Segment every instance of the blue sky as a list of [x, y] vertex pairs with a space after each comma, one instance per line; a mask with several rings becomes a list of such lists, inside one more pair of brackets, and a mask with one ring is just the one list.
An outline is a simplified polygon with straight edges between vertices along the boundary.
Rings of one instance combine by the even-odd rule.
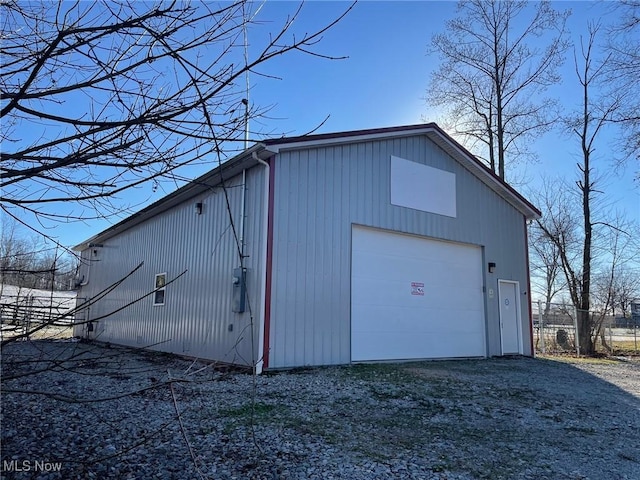
[[[280, 76], [282, 81], [255, 75], [251, 77], [251, 102], [263, 106], [273, 105], [267, 120], [252, 124], [250, 128], [272, 135], [299, 135], [314, 129], [329, 115], [328, 119], [316, 133], [392, 126], [440, 120], [437, 113], [428, 107], [425, 98], [430, 72], [437, 67], [437, 58], [428, 55], [430, 39], [433, 34], [444, 30], [445, 22], [455, 15], [456, 2], [417, 1], [411, 2], [362, 1], [350, 14], [326, 34], [316, 51], [332, 56], [349, 56], [344, 60], [328, 60], [297, 53], [276, 59], [260, 69], [261, 73]], [[541, 137], [532, 147], [540, 160], [519, 167], [516, 176], [528, 183], [517, 186], [523, 192], [536, 189], [541, 175], [575, 178], [577, 174], [576, 164], [579, 147], [577, 140], [558, 131]], [[631, 164], [613, 173], [612, 162], [607, 158], [612, 146], [604, 140], [598, 146], [595, 158], [595, 168], [601, 172], [610, 172], [604, 186], [610, 201], [640, 223], [640, 186], [634, 185], [633, 175], [640, 166]], [[612, 20], [610, 4], [582, 2], [553, 2], [556, 9], [572, 9], [569, 25], [575, 39], [586, 30], [586, 20], [601, 18], [603, 22]], [[249, 39], [252, 49], [259, 47], [265, 33], [278, 30], [287, 16], [295, 10], [297, 3], [268, 1], [261, 10], [257, 20], [269, 21], [250, 30]], [[298, 34], [314, 31], [318, 26], [333, 18], [349, 5], [344, 2], [313, 1], [305, 4], [294, 29]], [[72, 246], [101, 231], [118, 219], [98, 220], [59, 225], [51, 232], [62, 244]], [[563, 71], [564, 82], [555, 89], [568, 109], [580, 102], [570, 55]], [[175, 186], [166, 184], [155, 193], [149, 186], [122, 197], [121, 202], [142, 208], [145, 203], [158, 200]], [[194, 177], [206, 170], [205, 166], [191, 168], [187, 175]]]
[[[317, 132], [324, 132], [390, 126], [440, 120], [438, 113], [427, 105], [426, 98], [429, 73], [438, 66], [438, 59], [429, 53], [431, 35], [444, 30], [446, 21], [456, 16], [456, 2], [426, 1], [402, 2], [366, 1], [358, 4], [351, 13], [326, 36], [319, 48], [322, 53], [350, 56], [347, 60], [329, 61], [299, 56], [289, 57], [271, 65], [268, 73], [284, 75], [283, 80], [277, 82], [253, 78], [252, 101], [275, 104], [271, 116], [281, 118], [269, 127], [288, 133], [300, 134], [314, 128], [329, 114], [329, 119]], [[579, 147], [578, 139], [558, 129], [538, 139], [532, 149], [538, 156], [538, 161], [517, 166], [511, 177], [518, 179], [518, 188], [522, 191], [536, 190], [542, 176], [563, 176], [570, 180], [576, 178]], [[640, 222], [640, 185], [634, 184], [633, 176], [640, 166], [631, 164], [615, 171], [609, 154], [612, 148], [611, 137], [602, 137], [594, 156], [594, 169], [607, 177], [600, 186], [607, 192], [608, 201], [627, 212], [629, 216]], [[574, 41], [586, 33], [587, 21], [599, 20], [604, 24], [615, 19], [610, 3], [602, 2], [553, 2], [554, 7], [559, 10], [572, 9], [568, 25]], [[563, 82], [550, 91], [561, 98], [566, 110], [579, 106], [581, 99], [570, 50], [562, 72]], [[314, 19], [325, 19], [344, 8], [345, 2], [311, 2], [305, 6], [306, 12], [303, 19], [311, 30]], [[276, 12], [274, 17], [285, 15], [293, 6], [288, 2], [269, 2], [264, 13]]]

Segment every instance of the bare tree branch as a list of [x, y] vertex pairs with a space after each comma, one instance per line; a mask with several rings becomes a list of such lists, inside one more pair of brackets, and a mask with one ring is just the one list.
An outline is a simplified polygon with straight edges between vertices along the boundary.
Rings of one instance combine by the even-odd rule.
[[444, 108], [447, 115], [443, 123], [468, 143], [469, 139], [483, 148], [474, 148], [481, 157], [487, 158], [490, 168], [504, 180], [507, 163], [530, 153], [526, 147], [528, 140], [549, 129], [557, 118], [554, 100], [542, 97], [547, 87], [558, 81], [556, 70], [562, 63], [564, 53], [568, 46], [565, 36], [565, 23], [569, 12], [558, 12], [552, 9], [548, 1], [541, 1], [534, 5], [525, 1], [493, 1], [474, 0], [458, 4], [459, 17], [447, 23], [447, 32], [432, 37], [433, 50], [442, 58], [439, 69], [432, 75], [428, 90], [427, 103]]
[[[240, 81], [247, 72], [258, 73], [262, 65], [279, 56], [295, 51], [328, 59], [345, 58], [316, 51], [321, 38], [354, 7], [348, 4], [333, 20], [313, 31], [297, 37], [294, 27], [303, 10], [302, 5], [267, 40], [254, 37], [252, 51], [256, 53], [244, 62], [239, 52], [245, 42], [243, 32], [257, 22], [255, 15], [243, 15], [249, 3], [241, 1], [216, 7], [207, 3], [172, 2], [160, 4], [120, 1], [38, 3], [2, 2], [2, 70], [0, 74], [0, 116], [3, 122], [0, 176], [1, 202], [47, 220], [55, 220], [46, 204], [67, 205], [71, 202], [91, 211], [100, 210], [104, 216], [120, 212], [108, 199], [128, 189], [168, 177], [185, 165], [203, 162], [218, 163], [243, 147], [247, 117], [258, 118], [267, 111], [255, 105], [244, 105], [245, 87]], [[212, 149], [212, 134], [219, 144]]]

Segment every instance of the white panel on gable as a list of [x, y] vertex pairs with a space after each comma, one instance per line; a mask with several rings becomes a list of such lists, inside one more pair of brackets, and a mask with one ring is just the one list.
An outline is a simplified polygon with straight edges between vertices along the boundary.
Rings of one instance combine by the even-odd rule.
[[423, 211], [456, 218], [456, 174], [397, 157], [391, 155], [391, 204]]

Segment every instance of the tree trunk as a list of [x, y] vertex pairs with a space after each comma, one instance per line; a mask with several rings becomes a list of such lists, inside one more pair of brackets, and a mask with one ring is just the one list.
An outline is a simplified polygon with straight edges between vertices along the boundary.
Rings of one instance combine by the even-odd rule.
[[[579, 301], [579, 324], [580, 328], [581, 353], [587, 355], [595, 354], [595, 346], [591, 335], [592, 331], [592, 323], [589, 315], [590, 305], [590, 296], [592, 233], [592, 227], [590, 205], [591, 184], [590, 175], [590, 147], [588, 143], [588, 130], [590, 122], [589, 113], [588, 81], [584, 81], [583, 126], [581, 138], [581, 144], [583, 155], [583, 164], [580, 168], [583, 174], [580, 184], [582, 192], [583, 221], [584, 235], [582, 262], [581, 295]], [[585, 79], [587, 79], [588, 72], [585, 72]]]
[[496, 86], [496, 140], [498, 143], [498, 175], [503, 181], [504, 179], [504, 121], [502, 101], [502, 89], [500, 72], [496, 63], [496, 76], [495, 80]]
[[578, 319], [577, 323], [578, 327], [578, 335], [580, 346], [580, 354], [585, 355], [593, 355], [595, 352], [595, 346], [591, 332], [591, 318], [588, 310], [582, 310], [578, 309]]
[[496, 135], [498, 159], [498, 174], [501, 180], [505, 180], [505, 149], [503, 107], [503, 99], [502, 78], [500, 66], [501, 66], [501, 60], [498, 55], [499, 49], [497, 31], [494, 34], [494, 83], [496, 91], [496, 128], [497, 130]]
[[489, 151], [490, 169], [495, 173], [497, 173], [496, 170], [495, 152], [494, 143], [493, 132], [490, 127], [488, 130], [489, 147]]

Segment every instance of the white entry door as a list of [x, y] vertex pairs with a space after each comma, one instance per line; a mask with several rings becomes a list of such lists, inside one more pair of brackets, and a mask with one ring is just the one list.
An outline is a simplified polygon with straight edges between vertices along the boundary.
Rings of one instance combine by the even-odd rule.
[[501, 337], [502, 355], [522, 353], [520, 309], [519, 288], [519, 283], [515, 281], [499, 280], [498, 282], [499, 292]]
[[369, 228], [354, 226], [352, 231], [351, 334], [351, 357], [353, 361], [486, 356], [485, 323], [481, 247]]

